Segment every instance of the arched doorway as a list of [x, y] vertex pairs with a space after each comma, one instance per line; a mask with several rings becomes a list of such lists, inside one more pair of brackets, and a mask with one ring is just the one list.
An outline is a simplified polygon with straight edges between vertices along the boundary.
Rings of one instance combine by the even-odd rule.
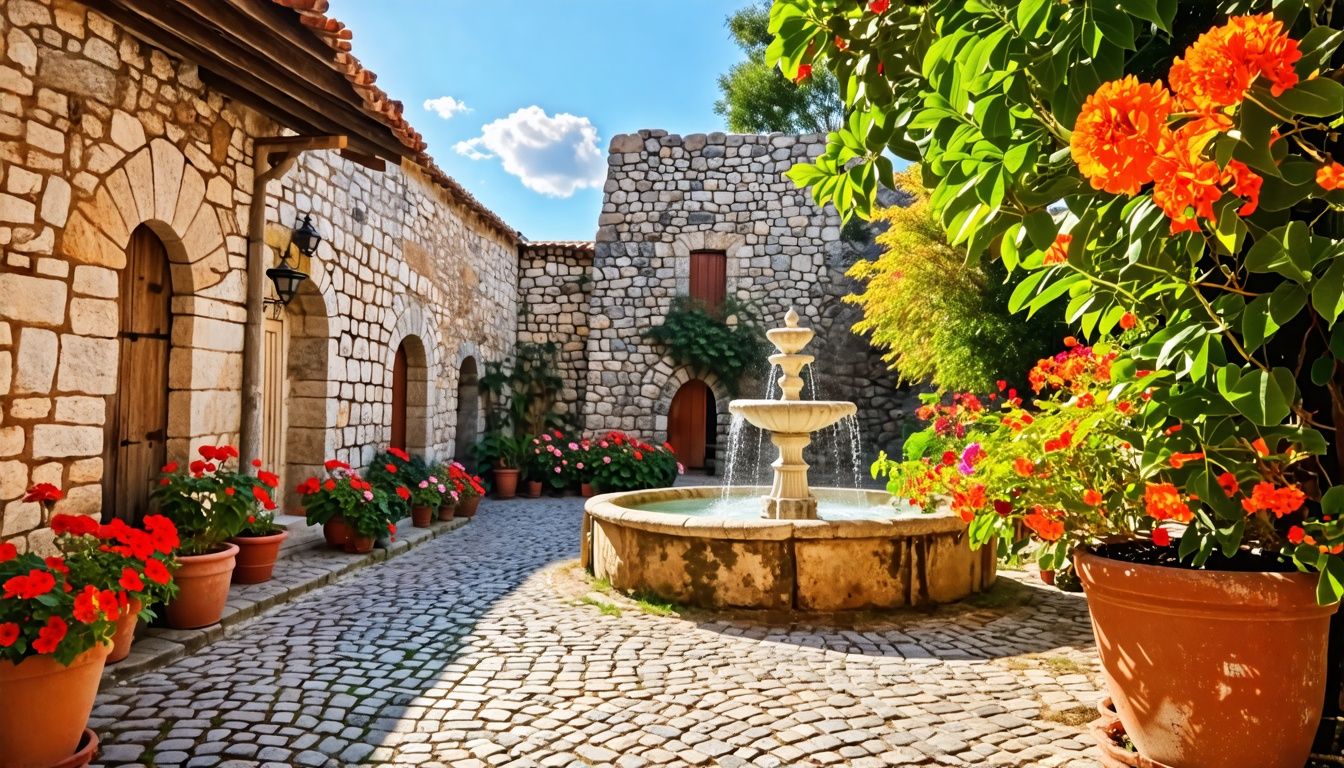
[[327, 434], [331, 419], [328, 409], [329, 391], [329, 327], [326, 306], [316, 285], [310, 280], [302, 283], [298, 293], [278, 316], [268, 316], [265, 321], [263, 339], [264, 360], [262, 454], [263, 466], [281, 476], [281, 487], [285, 489], [284, 510], [298, 514], [298, 497], [292, 488], [304, 477], [321, 473], [327, 453]]
[[119, 517], [137, 523], [150, 509], [150, 493], [166, 460], [170, 352], [172, 321], [172, 287], [169, 261], [165, 246], [149, 227], [142, 224], [133, 231], [126, 250], [126, 265], [120, 275], [118, 345], [119, 349], [118, 391], [109, 398], [104, 457], [103, 518]]
[[717, 411], [713, 394], [705, 381], [692, 379], [681, 386], [672, 398], [668, 415], [668, 441], [673, 447], [681, 463], [688, 468], [701, 469], [707, 467], [707, 459], [713, 459], [713, 445], [716, 435]]
[[477, 365], [474, 357], [466, 357], [460, 365], [458, 377], [455, 446], [455, 458], [474, 471], [474, 453], [472, 449], [478, 439], [479, 413], [479, 394]]
[[424, 453], [427, 447], [428, 407], [428, 372], [424, 345], [418, 337], [408, 336], [398, 345], [391, 362], [389, 433], [389, 446], [400, 448], [412, 453]]

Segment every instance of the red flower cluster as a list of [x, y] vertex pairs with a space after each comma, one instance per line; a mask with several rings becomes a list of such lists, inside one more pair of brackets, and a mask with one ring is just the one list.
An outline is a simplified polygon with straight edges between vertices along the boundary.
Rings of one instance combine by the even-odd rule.
[[1064, 534], [1063, 512], [1059, 510], [1049, 510], [1039, 505], [1033, 507], [1031, 511], [1023, 517], [1023, 523], [1035, 533], [1043, 541], [1051, 542], [1059, 540]]
[[1193, 519], [1193, 513], [1185, 499], [1174, 485], [1168, 482], [1154, 484], [1150, 483], [1146, 485], [1144, 499], [1146, 513], [1151, 517], [1159, 521], [1168, 520], [1185, 523]]
[[1028, 374], [1028, 381], [1034, 392], [1039, 393], [1047, 388], [1072, 391], [1081, 394], [1094, 385], [1108, 383], [1111, 379], [1111, 365], [1116, 356], [1114, 351], [1100, 356], [1090, 347], [1076, 344], [1050, 358], [1040, 359]]
[[1259, 482], [1253, 487], [1251, 495], [1242, 499], [1241, 504], [1248, 515], [1261, 511], [1271, 511], [1277, 519], [1300, 509], [1306, 498], [1304, 492], [1295, 485], [1277, 487], [1269, 482]]
[[1272, 95], [1278, 96], [1299, 82], [1293, 65], [1301, 58], [1298, 42], [1287, 36], [1282, 24], [1270, 14], [1231, 17], [1225, 25], [1209, 30], [1188, 47], [1183, 57], [1176, 59], [1169, 72], [1170, 85], [1186, 109], [1199, 113], [1217, 114], [1222, 108], [1239, 106], [1256, 79], [1262, 76], [1269, 81]]

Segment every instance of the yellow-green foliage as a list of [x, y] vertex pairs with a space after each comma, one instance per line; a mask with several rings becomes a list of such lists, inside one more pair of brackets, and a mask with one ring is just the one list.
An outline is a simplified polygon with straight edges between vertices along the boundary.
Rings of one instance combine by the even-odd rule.
[[862, 291], [845, 299], [861, 306], [865, 317], [853, 326], [856, 332], [868, 334], [873, 345], [885, 350], [884, 358], [905, 382], [930, 382], [942, 389], [986, 390], [997, 380], [1020, 381], [1037, 358], [1054, 352], [1067, 332], [1059, 325], [1056, 313], [1030, 319], [1007, 312], [1007, 302], [1012, 286], [1004, 284], [1005, 272], [997, 262], [967, 261], [963, 251], [948, 244], [946, 233], [933, 212], [916, 165], [897, 175], [897, 185], [913, 198], [909, 206], [881, 209], [874, 218], [890, 225], [876, 240], [884, 251], [876, 260], [855, 262], [847, 274], [865, 284]]

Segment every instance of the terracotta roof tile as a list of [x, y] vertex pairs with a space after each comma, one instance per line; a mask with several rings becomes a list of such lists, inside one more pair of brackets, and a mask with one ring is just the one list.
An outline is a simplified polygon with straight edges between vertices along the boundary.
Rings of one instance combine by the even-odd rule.
[[544, 241], [525, 241], [520, 246], [526, 250], [538, 250], [550, 248], [555, 248], [577, 252], [592, 252], [596, 249], [594, 241], [574, 240], [548, 240]]
[[366, 112], [384, 124], [407, 150], [406, 156], [424, 169], [431, 180], [446, 190], [454, 201], [474, 212], [494, 228], [516, 240], [521, 240], [521, 235], [441, 169], [426, 151], [428, 144], [403, 116], [404, 105], [376, 86], [376, 74], [366, 68], [350, 53], [352, 33], [341, 21], [325, 15], [330, 6], [327, 0], [271, 0], [276, 4], [296, 12], [301, 23], [310, 30], [332, 50], [332, 64], [342, 73], [362, 102]]

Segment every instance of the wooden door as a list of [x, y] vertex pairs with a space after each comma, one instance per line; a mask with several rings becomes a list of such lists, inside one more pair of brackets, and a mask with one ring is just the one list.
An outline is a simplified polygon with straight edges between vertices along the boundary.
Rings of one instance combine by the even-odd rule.
[[680, 387], [672, 399], [668, 420], [668, 440], [682, 464], [689, 468], [704, 468], [708, 434], [707, 429], [707, 416], [712, 395], [708, 387], [701, 380], [691, 380]]
[[696, 251], [691, 253], [690, 270], [690, 296], [701, 301], [709, 307], [716, 310], [722, 307], [726, 294], [726, 254], [721, 251]]
[[161, 241], [143, 224], [133, 232], [127, 250], [127, 262], [120, 279], [119, 364], [117, 393], [109, 398], [103, 500], [103, 518], [119, 517], [137, 523], [150, 509], [150, 494], [165, 463], [172, 291], [168, 257]]
[[285, 442], [288, 425], [287, 406], [289, 392], [288, 373], [288, 329], [283, 311], [279, 318], [267, 317], [264, 324], [263, 341], [264, 370], [262, 407], [263, 411], [263, 422], [261, 456], [264, 468], [281, 476], [281, 488], [289, 487], [283, 474], [286, 463], [286, 449]]
[[406, 440], [408, 378], [408, 359], [404, 342], [396, 351], [394, 359], [393, 370], [391, 416], [391, 429], [390, 446], [405, 449]]

